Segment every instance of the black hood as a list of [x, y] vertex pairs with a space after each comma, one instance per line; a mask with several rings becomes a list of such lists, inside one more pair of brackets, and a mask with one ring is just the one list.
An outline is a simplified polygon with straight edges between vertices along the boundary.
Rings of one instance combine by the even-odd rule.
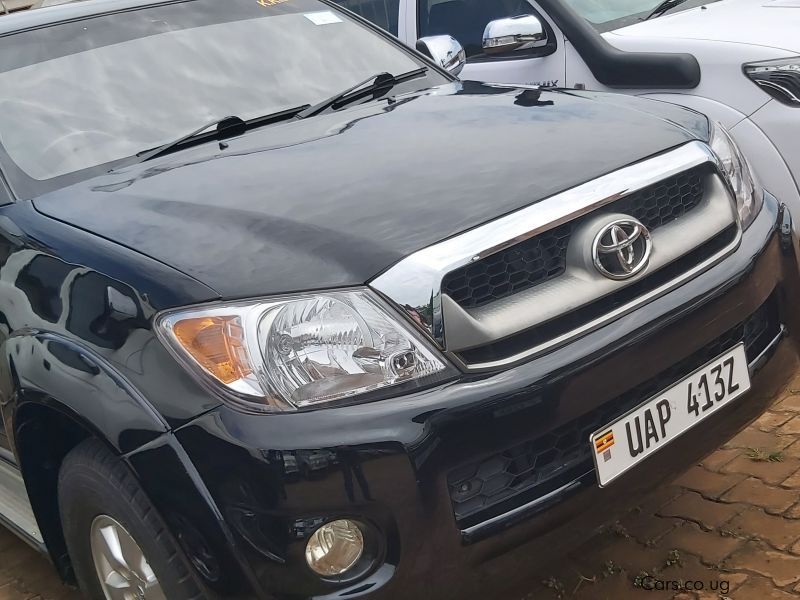
[[523, 90], [467, 82], [455, 83], [391, 101], [382, 100], [330, 114], [259, 129], [232, 140], [224, 151], [213, 143], [114, 172], [35, 199], [38, 211], [132, 248], [190, 274], [227, 298], [361, 284], [412, 252], [477, 225], [624, 166], [695, 139], [708, 139], [708, 124], [705, 117], [674, 105], [609, 94]]

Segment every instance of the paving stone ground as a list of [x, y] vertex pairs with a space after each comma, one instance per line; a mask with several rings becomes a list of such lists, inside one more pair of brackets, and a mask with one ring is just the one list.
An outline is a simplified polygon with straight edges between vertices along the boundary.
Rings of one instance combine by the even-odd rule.
[[[728, 443], [655, 494], [646, 503], [575, 550], [560, 567], [531, 582], [531, 591], [522, 598], [509, 599], [644, 600], [800, 600], [800, 374], [796, 375], [773, 408]], [[62, 586], [48, 562], [0, 526], [0, 600], [80, 600], [80, 595]]]
[[64, 587], [56, 575], [52, 565], [37, 552], [23, 542], [8, 530], [0, 526], [0, 600], [81, 600], [81, 596], [75, 592]]

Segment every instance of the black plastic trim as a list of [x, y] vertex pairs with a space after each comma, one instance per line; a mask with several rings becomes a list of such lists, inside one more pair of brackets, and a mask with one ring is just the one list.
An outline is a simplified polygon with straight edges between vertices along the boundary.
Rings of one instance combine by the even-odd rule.
[[460, 530], [461, 537], [464, 544], [472, 544], [513, 526], [563, 501], [580, 489], [595, 484], [595, 473], [592, 469], [569, 482], [541, 497], [489, 519], [484, 522]]
[[[596, 483], [595, 469], [593, 468], [570, 479], [557, 481], [555, 489], [548, 492], [521, 505], [460, 530], [461, 537], [464, 544], [470, 544], [495, 534], [539, 513], [548, 508], [563, 501], [580, 489]], [[780, 343], [789, 334], [786, 325], [776, 321], [778, 331], [751, 360], [748, 355], [748, 368], [751, 376], [761, 369], [775, 353]], [[769, 299], [760, 309], [770, 305]], [[569, 477], [569, 472], [575, 472], [574, 468], [564, 475]], [[638, 406], [648, 401], [644, 399]]]
[[628, 88], [687, 89], [696, 87], [700, 83], [701, 71], [699, 63], [693, 55], [686, 53], [668, 53], [626, 52], [611, 45], [584, 19], [562, 0], [536, 0], [540, 6], [554, 22], [574, 47], [599, 82], [609, 87]]

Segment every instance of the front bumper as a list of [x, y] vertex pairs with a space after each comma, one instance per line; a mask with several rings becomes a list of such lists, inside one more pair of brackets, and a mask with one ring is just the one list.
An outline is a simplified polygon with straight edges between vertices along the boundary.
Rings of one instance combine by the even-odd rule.
[[[739, 249], [708, 272], [607, 326], [542, 357], [499, 373], [474, 375], [430, 389], [384, 401], [299, 414], [245, 415], [222, 406], [176, 431], [177, 437], [230, 532], [227, 548], [183, 543], [189, 558], [217, 591], [223, 592], [211, 576], [230, 554], [240, 557], [252, 574], [253, 594], [262, 597], [327, 597], [434, 598], [499, 597], [501, 589], [529, 579], [537, 569], [720, 445], [764, 411], [799, 363], [794, 337], [800, 330], [795, 300], [800, 292], [797, 242], [787, 232], [788, 216], [769, 195], [761, 213], [744, 235]], [[579, 454], [590, 446], [584, 429], [606, 423], [744, 338], [747, 342], [753, 389], [602, 490]], [[349, 578], [324, 582], [304, 565], [305, 540], [321, 522], [345, 516], [366, 524], [369, 555]], [[469, 478], [508, 484], [507, 458], [547, 449], [548, 444], [559, 449], [562, 462], [550, 460], [548, 475], [524, 482], [501, 502], [463, 504], [457, 483]]]

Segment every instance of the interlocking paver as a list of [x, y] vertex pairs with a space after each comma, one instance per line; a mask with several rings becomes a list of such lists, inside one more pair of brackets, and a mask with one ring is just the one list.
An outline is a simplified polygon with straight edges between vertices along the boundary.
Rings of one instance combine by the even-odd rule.
[[676, 498], [685, 493], [686, 489], [676, 485], [667, 485], [655, 490], [650, 496], [645, 499], [640, 507], [636, 511], [646, 514], [652, 514], [657, 512], [659, 508], [667, 504]]
[[776, 589], [769, 579], [758, 577], [750, 577], [736, 592], [735, 600], [797, 600], [798, 596], [794, 594]]
[[66, 588], [62, 585], [53, 568], [45, 559], [28, 546], [21, 542], [7, 529], [0, 527], [0, 600], [80, 600], [81, 596], [76, 592]]
[[750, 507], [732, 519], [726, 527], [733, 533], [746, 537], [753, 537], [761, 539], [776, 549], [786, 550], [800, 539], [800, 520], [794, 521], [778, 516], [768, 514], [757, 508]]
[[[791, 388], [791, 385], [789, 390], [793, 390], [793, 393], [786, 394], [784, 398], [777, 402], [772, 408], [773, 411], [778, 412], [800, 413], [800, 389], [796, 388]], [[800, 383], [796, 385], [800, 386]]]
[[796, 440], [791, 444], [785, 447], [780, 451], [782, 457], [787, 458], [791, 458], [800, 459], [800, 435], [793, 436], [783, 436], [792, 439]]
[[775, 585], [782, 588], [800, 582], [800, 557], [768, 549], [756, 542], [746, 542], [742, 549], [736, 552], [725, 561], [725, 566], [734, 569], [753, 571], [772, 580]]
[[781, 450], [794, 442], [796, 438], [792, 436], [788, 436], [780, 435], [775, 432], [767, 432], [761, 431], [753, 427], [749, 427], [741, 432], [727, 443], [724, 447], [729, 448], [752, 449], [750, 448], [762, 449], [770, 451], [777, 450]]
[[742, 481], [747, 478], [747, 474], [739, 473], [721, 473], [711, 472], [700, 466], [694, 466], [676, 480], [677, 484], [686, 488], [700, 493], [704, 496], [712, 498], [718, 498], [726, 492]]
[[777, 429], [778, 433], [786, 435], [795, 435], [800, 434], [800, 416], [794, 416], [793, 418]]
[[768, 460], [754, 460], [746, 455], [740, 455], [722, 468], [722, 472], [742, 474], [755, 477], [768, 484], [777, 485], [781, 483], [800, 468], [800, 460], [792, 458], [783, 459], [777, 462], [771, 462]]
[[678, 519], [666, 518], [655, 518], [652, 513], [648, 514], [637, 511], [633, 511], [620, 520], [621, 532], [629, 535], [642, 544], [649, 545], [661, 538], [673, 529], [681, 525], [682, 521]]
[[693, 523], [687, 523], [682, 526], [672, 530], [661, 539], [661, 545], [667, 547], [696, 555], [704, 564], [715, 565], [719, 563], [743, 544], [744, 540], [738, 538], [717, 536], [711, 535]]
[[741, 449], [730, 448], [732, 449], [721, 449], [717, 450], [701, 461], [701, 465], [706, 469], [710, 471], [717, 472], [728, 463], [741, 454]]
[[797, 493], [793, 490], [784, 489], [766, 484], [759, 479], [751, 477], [743, 481], [727, 492], [720, 498], [725, 501], [750, 504], [764, 508], [767, 512], [774, 513], [783, 512], [794, 504], [798, 499]]
[[796, 489], [796, 488], [800, 488], [800, 469], [799, 469], [780, 483], [781, 487]]
[[660, 509], [658, 515], [668, 517], [676, 517], [696, 522], [705, 529], [709, 530], [721, 526], [741, 511], [744, 507], [733, 504], [727, 504], [716, 502], [704, 498], [699, 494], [691, 491], [684, 494]]
[[767, 411], [753, 423], [754, 427], [762, 431], [771, 432], [793, 418], [792, 413]]

